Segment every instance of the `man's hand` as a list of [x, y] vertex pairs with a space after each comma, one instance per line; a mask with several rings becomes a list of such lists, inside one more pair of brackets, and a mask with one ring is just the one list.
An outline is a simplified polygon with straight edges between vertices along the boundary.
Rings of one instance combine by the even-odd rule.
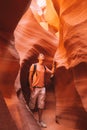
[[53, 62], [52, 67], [52, 74], [54, 74], [56, 69], [56, 62]]

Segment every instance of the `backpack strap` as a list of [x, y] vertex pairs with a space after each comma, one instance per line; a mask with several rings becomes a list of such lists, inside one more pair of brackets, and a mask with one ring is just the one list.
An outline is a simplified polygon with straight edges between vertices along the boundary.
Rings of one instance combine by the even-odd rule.
[[46, 70], [46, 66], [44, 66], [45, 72]]
[[35, 63], [34, 66], [34, 73], [35, 73], [37, 65]]
[[46, 70], [46, 66], [44, 66], [45, 73], [44, 76], [44, 82], [46, 88], [46, 76], [45, 78]]
[[35, 64], [34, 63], [34, 68], [32, 77], [33, 77], [36, 71], [36, 69], [37, 65]]

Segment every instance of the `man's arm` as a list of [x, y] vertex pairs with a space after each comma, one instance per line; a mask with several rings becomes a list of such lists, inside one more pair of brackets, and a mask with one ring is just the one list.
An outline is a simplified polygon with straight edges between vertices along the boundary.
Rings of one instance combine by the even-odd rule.
[[30, 90], [33, 91], [32, 83], [33, 81], [33, 77], [34, 65], [31, 65], [29, 73], [29, 78]]
[[55, 72], [56, 67], [56, 63], [54, 62], [53, 61], [52, 68], [51, 70], [46, 67], [46, 72], [51, 73], [49, 74], [54, 74]]

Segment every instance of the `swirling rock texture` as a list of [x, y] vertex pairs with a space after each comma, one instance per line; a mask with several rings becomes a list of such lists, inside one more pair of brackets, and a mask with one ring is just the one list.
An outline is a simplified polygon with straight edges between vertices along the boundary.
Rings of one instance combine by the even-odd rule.
[[13, 130], [18, 130], [18, 129], [22, 130], [27, 129], [25, 130], [36, 129], [40, 129], [37, 125], [31, 113], [27, 109], [25, 103], [23, 99], [22, 93], [20, 93], [19, 100], [18, 100], [16, 92], [14, 88], [14, 83], [17, 76], [18, 71], [20, 66], [19, 63], [19, 55], [16, 50], [14, 46], [14, 37], [13, 33], [20, 19], [24, 13], [27, 8], [27, 5], [29, 8], [30, 1], [28, 0], [16, 1], [18, 0], [10, 0], [6, 1], [2, 0], [0, 2], [0, 130], [8, 130], [6, 129]]
[[[29, 100], [29, 92], [28, 94], [29, 89], [28, 80], [28, 76], [29, 68], [31, 64], [37, 62], [37, 57], [39, 53], [44, 53], [46, 57], [46, 65], [50, 67], [50, 64], [52, 64], [53, 57], [55, 53], [57, 45], [58, 39], [57, 37], [56, 39], [56, 36], [42, 28], [35, 18], [30, 9], [29, 9], [22, 18], [19, 23], [15, 31], [15, 37], [16, 47], [19, 53], [20, 57], [20, 62], [21, 66], [20, 73], [21, 73], [20, 75], [22, 88], [25, 96], [26, 101], [27, 100]], [[21, 41], [20, 39], [22, 39], [22, 43]], [[22, 47], [20, 48], [20, 45]], [[21, 49], [22, 49], [23, 50], [19, 50]]]
[[[86, 14], [87, 10], [85, 5], [87, 4], [86, 0], [82, 1], [75, 1], [73, 0], [72, 2], [68, 0], [67, 1], [61, 0], [62, 1], [55, 0], [51, 1], [46, 0], [47, 4], [46, 11], [44, 14], [44, 18], [42, 20], [41, 17], [37, 13], [34, 7], [36, 7], [34, 0], [31, 7], [32, 13], [29, 9], [28, 11], [20, 22], [15, 33], [16, 35], [16, 47], [19, 52], [21, 59], [22, 63], [21, 76], [21, 80], [22, 88], [25, 94], [26, 92], [27, 94], [27, 86], [26, 82], [27, 78], [27, 72], [29, 69], [29, 67], [32, 62], [36, 62], [36, 57], [33, 56], [37, 55], [40, 51], [46, 54], [48, 59], [52, 59], [52, 58], [54, 54], [55, 53], [54, 60], [56, 61], [57, 67], [55, 75], [55, 84], [56, 106], [56, 121], [69, 126], [73, 128], [77, 128], [81, 130], [86, 130], [87, 128], [87, 124], [86, 126], [87, 120], [87, 116], [86, 112], [87, 110], [86, 99], [87, 101], [86, 92], [86, 84], [87, 80], [86, 79], [87, 75], [86, 73], [87, 67], [86, 58], [87, 60], [86, 43], [86, 30], [87, 32], [86, 25], [87, 16]], [[45, 26], [47, 22], [48, 31], [43, 30], [39, 25], [38, 23], [39, 23], [43, 22], [44, 20]], [[59, 42], [55, 35], [58, 31], [59, 33]], [[26, 46], [20, 42], [21, 37], [24, 42], [26, 42]], [[49, 36], [53, 34], [54, 35], [51, 39], [47, 40]], [[24, 46], [23, 50], [21, 51], [20, 49], [20, 45]], [[27, 17], [30, 17], [31, 21], [28, 21]], [[26, 39], [23, 37], [25, 32], [26, 34]], [[52, 55], [49, 55], [48, 51], [51, 51]], [[25, 81], [23, 80], [24, 78], [24, 72], [26, 77]], [[55, 51], [56, 45], [57, 45], [57, 49], [56, 54]], [[20, 31], [21, 29], [24, 29], [24, 31], [22, 30], [22, 34]], [[28, 48], [28, 45], [32, 47]], [[52, 62], [49, 62], [48, 67], [49, 65]], [[25, 95], [26, 100], [28, 95], [26, 97], [26, 94]], [[44, 36], [45, 38], [45, 44], [44, 41]], [[50, 35], [47, 35], [47, 33], [50, 34]], [[39, 31], [40, 29], [40, 33], [39, 35]], [[49, 45], [51, 46], [49, 49]], [[26, 52], [25, 54], [25, 50], [26, 48]], [[38, 32], [37, 30], [38, 27]], [[48, 32], [50, 31], [51, 33]]]
[[[77, 0], [46, 0], [46, 4], [40, 7], [36, 4], [36, 0], [32, 0], [31, 7], [29, 7], [30, 0], [14, 1], [10, 1], [7, 3], [1, 0], [0, 3], [0, 10], [1, 8], [0, 15], [0, 55], [1, 59], [0, 70], [0, 91], [2, 95], [1, 99], [4, 103], [3, 98], [4, 97], [7, 106], [12, 116], [15, 121], [11, 121], [13, 122], [14, 129], [32, 129], [39, 130], [39, 129], [31, 115], [27, 110], [23, 99], [25, 98], [26, 103], [28, 104], [29, 98], [29, 94], [28, 74], [30, 65], [34, 62], [37, 62], [37, 55], [41, 52], [46, 55], [46, 65], [51, 68], [51, 63], [52, 65], [53, 59], [56, 63], [56, 69], [54, 81], [55, 85], [54, 86], [55, 90], [56, 102], [56, 121], [69, 127], [73, 129], [77, 128], [79, 130], [87, 130], [87, 97], [86, 93], [87, 89], [86, 87], [87, 81], [87, 50], [86, 52], [87, 47], [86, 43], [87, 39], [87, 33], [86, 35], [87, 30], [86, 25], [87, 27], [87, 7], [86, 9], [87, 1], [85, 0], [81, 1], [81, 0], [75, 1]], [[16, 93], [15, 91], [14, 87], [14, 82], [15, 82]], [[27, 9], [26, 13], [23, 15], [23, 12]], [[17, 92], [20, 102], [16, 95]], [[15, 29], [14, 36], [13, 38], [13, 32]], [[48, 77], [47, 79], [47, 83], [49, 83]], [[22, 88], [23, 95], [22, 96], [21, 89]], [[15, 48], [14, 45], [14, 38], [15, 40]], [[29, 124], [26, 125], [27, 121]], [[11, 126], [8, 127], [11, 129]], [[20, 117], [24, 117], [23, 119]], [[21, 18], [22, 15], [24, 16]], [[1, 108], [5, 107], [0, 107]]]
[[[72, 2], [68, 0], [64, 1], [64, 0], [57, 1], [59, 0], [53, 0], [55, 9], [56, 9], [58, 15], [60, 20], [60, 38], [59, 45], [58, 49], [55, 54], [55, 59], [57, 63], [57, 67], [59, 67], [56, 72], [55, 86], [56, 92], [56, 104], [57, 120], [60, 120], [63, 124], [64, 122], [62, 119], [66, 120], [66, 118], [69, 119], [68, 124], [68, 126], [77, 127], [78, 129], [85, 130], [87, 129], [87, 124], [86, 126], [87, 120], [87, 104], [86, 106], [87, 98], [86, 94], [87, 88], [86, 89], [87, 79], [87, 50], [86, 52], [87, 46], [86, 41], [87, 37], [86, 33], [87, 31], [87, 27], [86, 29], [87, 23], [87, 9], [85, 5], [87, 4], [87, 2], [86, 0], [82, 1], [75, 1], [73, 0]], [[71, 124], [71, 122], [70, 120], [73, 120]]]

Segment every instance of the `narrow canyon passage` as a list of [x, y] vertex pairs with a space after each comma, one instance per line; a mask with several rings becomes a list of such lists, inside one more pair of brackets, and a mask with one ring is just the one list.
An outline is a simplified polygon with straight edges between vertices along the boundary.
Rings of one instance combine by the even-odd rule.
[[[45, 109], [43, 113], [43, 120], [47, 125], [47, 129], [46, 127], [45, 130], [77, 130], [79, 129], [72, 128], [69, 126], [68, 125], [64, 125], [64, 123], [65, 121], [65, 124], [68, 124], [69, 120], [68, 119], [64, 120], [61, 121], [60, 119], [59, 123], [56, 123], [56, 104], [55, 93], [52, 87], [51, 89], [47, 90], [47, 96], [46, 105]], [[36, 111], [34, 114], [35, 119], [38, 120], [38, 116]], [[43, 128], [40, 129], [43, 130], [45, 129]], [[73, 122], [72, 120], [71, 122]]]
[[[56, 74], [55, 91], [54, 88], [47, 89], [47, 98], [46, 105], [43, 116], [43, 120], [46, 122], [47, 126], [46, 130], [87, 130], [87, 0], [77, 0], [79, 1], [74, 0], [70, 1], [71, 0], [21, 0], [8, 0], [7, 2], [4, 0], [0, 0], [0, 130], [44, 130], [38, 126], [36, 121], [33, 117], [26, 104], [28, 105], [30, 93], [29, 88], [28, 76], [29, 72], [29, 68], [31, 64], [37, 62], [36, 56], [37, 57], [39, 53], [44, 53], [46, 57], [46, 66], [51, 69], [53, 61], [56, 63]], [[17, 77], [19, 72], [18, 82], [15, 86], [15, 81]], [[35, 111], [35, 118], [37, 118], [37, 114]]]

